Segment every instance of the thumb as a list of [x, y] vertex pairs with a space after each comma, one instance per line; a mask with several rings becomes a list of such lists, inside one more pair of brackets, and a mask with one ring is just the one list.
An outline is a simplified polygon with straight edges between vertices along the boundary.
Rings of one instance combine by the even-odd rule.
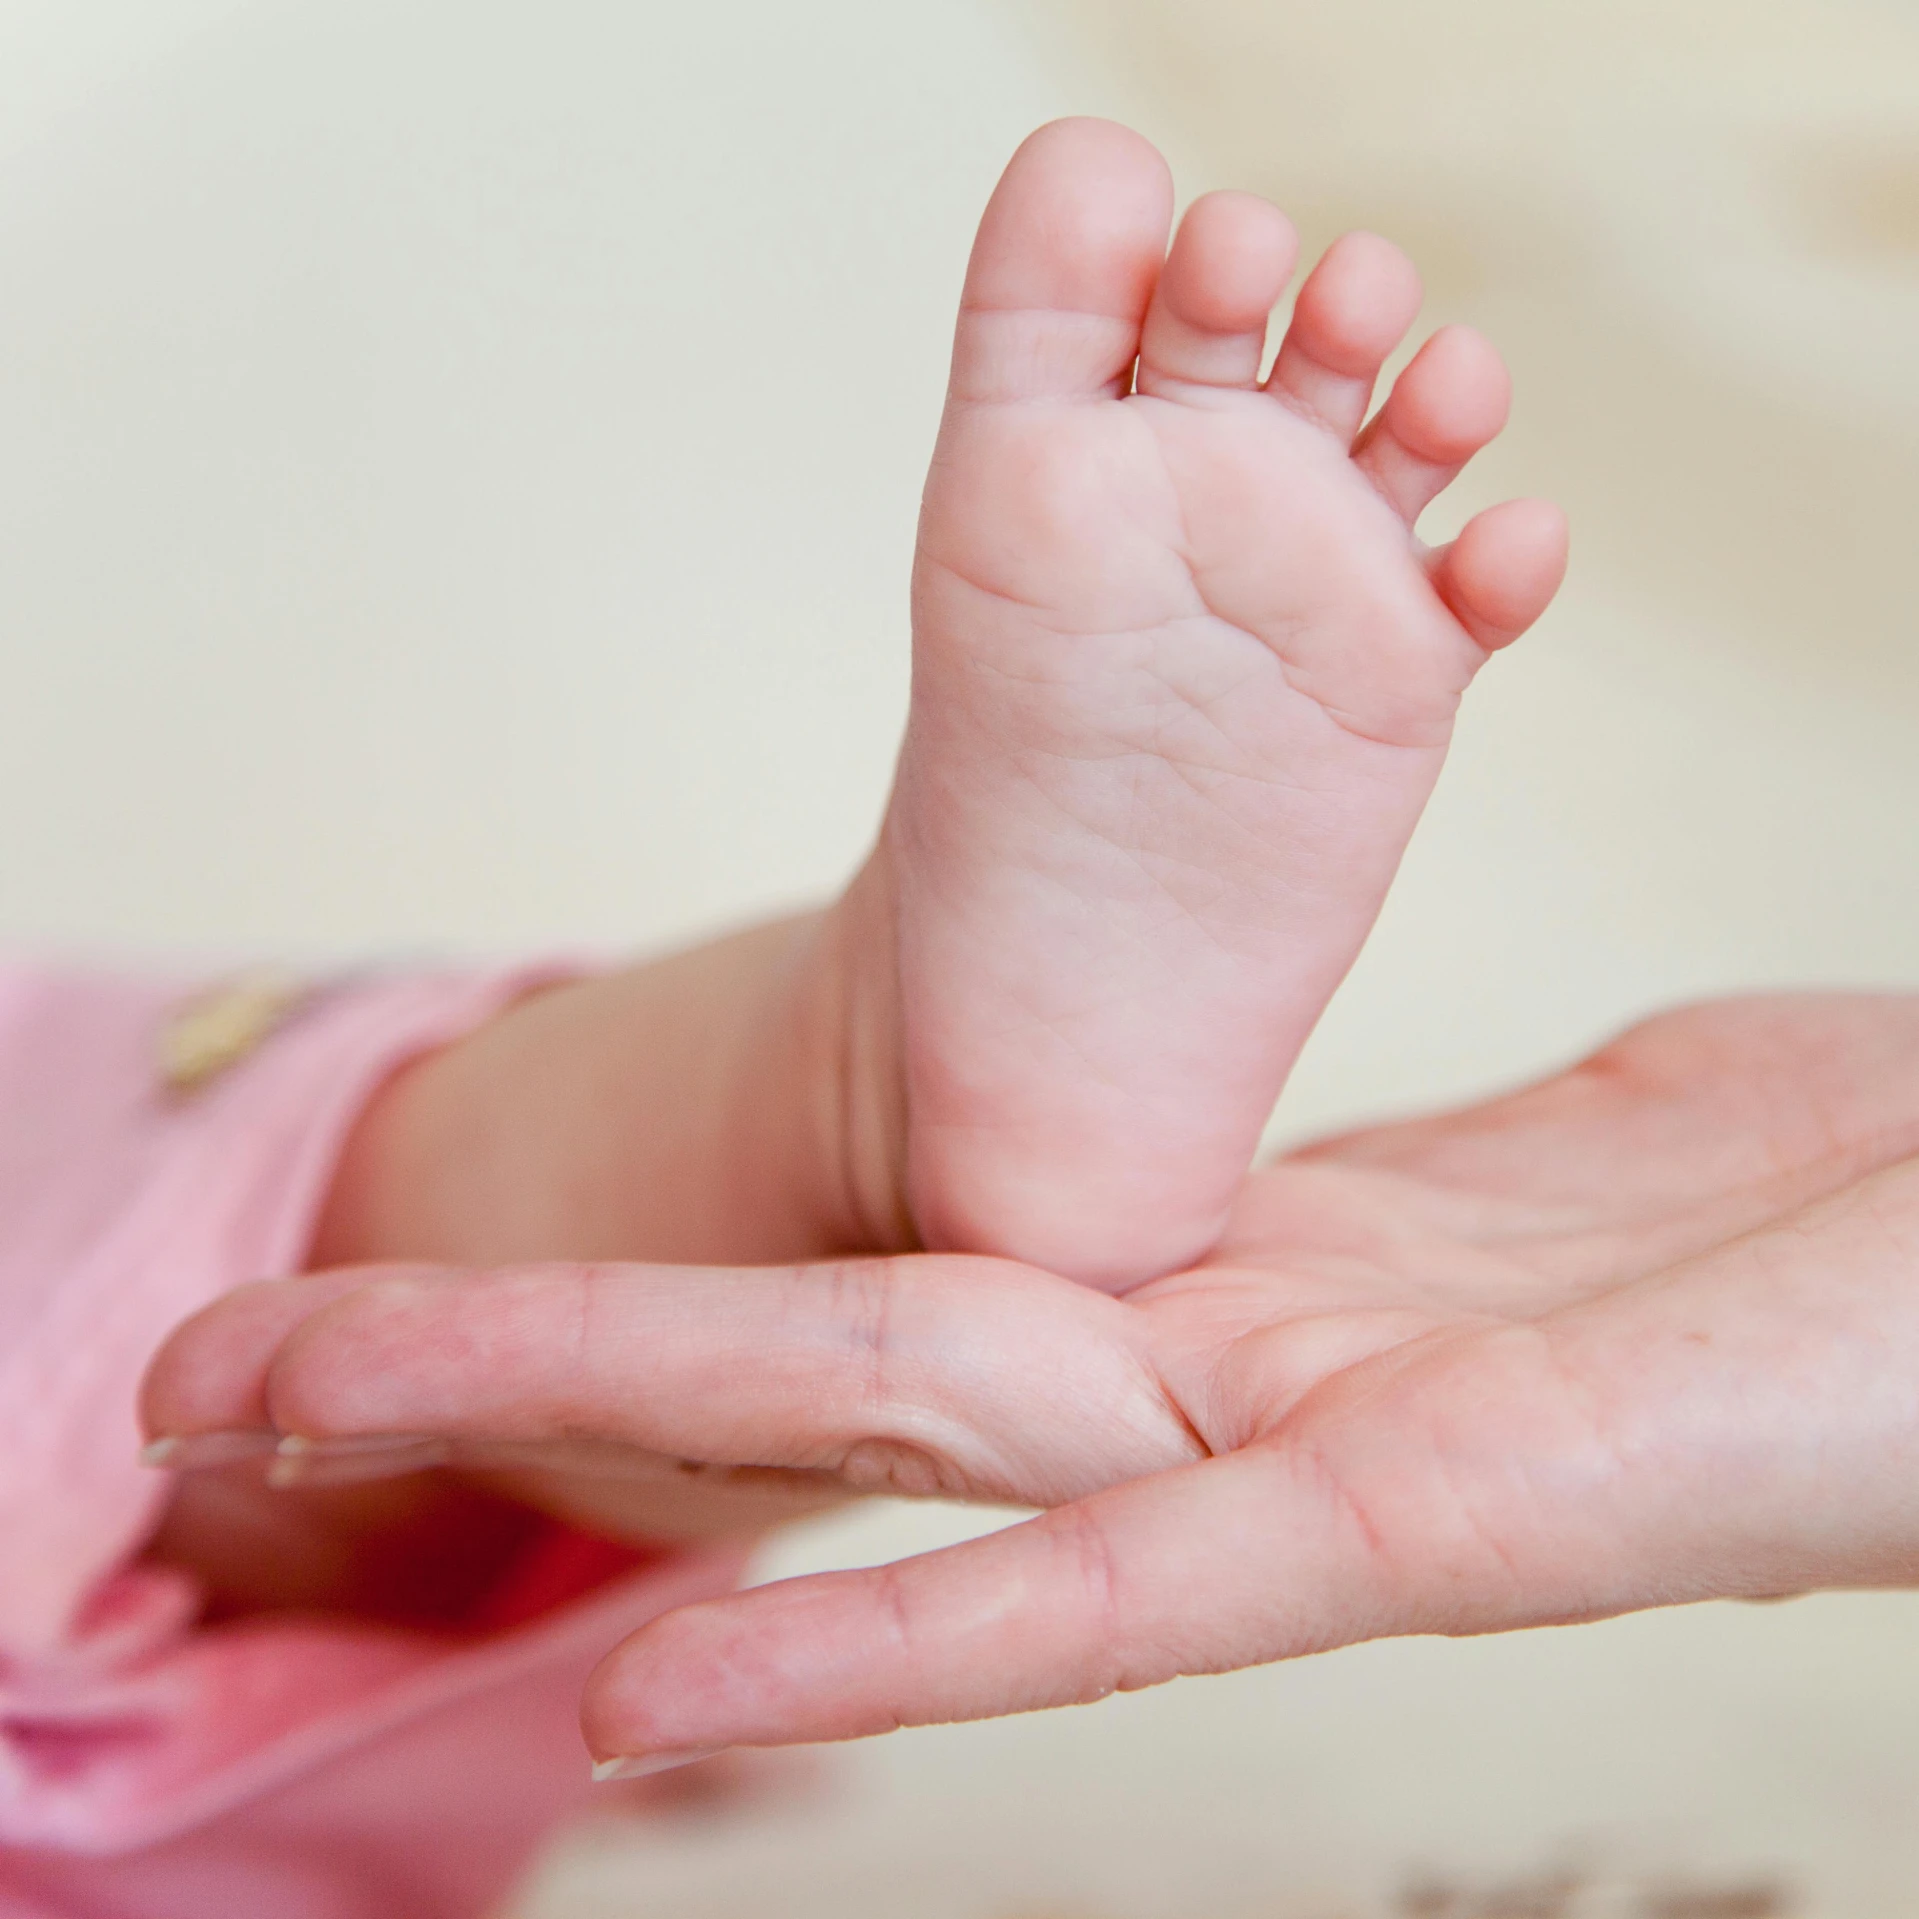
[[786, 1581], [662, 1615], [614, 1650], [589, 1681], [582, 1716], [588, 1744], [599, 1758], [641, 1761], [718, 1747], [843, 1740], [920, 1724], [964, 1720], [1088, 1701], [1192, 1673], [1223, 1671], [1395, 1630], [1404, 1611], [1394, 1577], [1340, 1491], [1297, 1450], [1256, 1448], [1122, 1485], [980, 1539], [883, 1567]]

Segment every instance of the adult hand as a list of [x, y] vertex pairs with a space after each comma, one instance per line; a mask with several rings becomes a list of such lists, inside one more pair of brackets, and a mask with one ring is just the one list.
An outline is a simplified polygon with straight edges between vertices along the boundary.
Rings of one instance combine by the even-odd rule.
[[260, 1426], [353, 1448], [373, 1433], [414, 1433], [561, 1468], [580, 1444], [874, 1487], [1028, 1503], [1052, 1510], [992, 1536], [886, 1567], [782, 1582], [661, 1617], [611, 1653], [589, 1687], [585, 1725], [597, 1753], [634, 1756], [823, 1739], [1047, 1706], [1396, 1633], [1470, 1633], [1599, 1616], [1658, 1603], [1919, 1578], [1919, 998], [1808, 997], [1729, 1003], [1656, 1019], [1541, 1087], [1463, 1113], [1353, 1136], [1295, 1155], [1251, 1180], [1226, 1242], [1202, 1267], [1113, 1300], [1009, 1263], [932, 1256], [778, 1269], [549, 1267], [490, 1274], [329, 1275], [250, 1289], [188, 1323], [157, 1362], [146, 1403], [150, 1430], [180, 1434]]

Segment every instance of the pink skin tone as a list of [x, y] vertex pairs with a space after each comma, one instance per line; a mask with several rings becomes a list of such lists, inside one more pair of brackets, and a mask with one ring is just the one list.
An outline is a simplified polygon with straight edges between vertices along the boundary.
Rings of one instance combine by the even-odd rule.
[[1016, 154], [985, 213], [964, 289], [948, 403], [926, 492], [914, 581], [914, 702], [894, 796], [868, 882], [896, 913], [908, 1203], [926, 1246], [1010, 1254], [1115, 1291], [1190, 1263], [1216, 1241], [1290, 1066], [1368, 932], [1440, 768], [1460, 695], [1479, 667], [1542, 612], [1565, 567], [1564, 519], [1541, 501], [1493, 508], [1437, 552], [1413, 538], [1417, 516], [1505, 422], [1509, 382], [1493, 348], [1458, 326], [1429, 339], [1366, 426], [1375, 376], [1416, 315], [1420, 282], [1405, 256], [1373, 235], [1349, 234], [1308, 275], [1269, 375], [1261, 381], [1268, 316], [1292, 274], [1298, 242], [1280, 210], [1246, 193], [1211, 193], [1190, 207], [1167, 251], [1173, 195], [1164, 162], [1140, 137], [1102, 121], [1044, 127]]
[[[1242, 193], [1199, 200], [1170, 241], [1171, 189], [1160, 157], [1125, 129], [1085, 120], [1042, 128], [1015, 156], [984, 217], [961, 308], [950, 399], [927, 491], [915, 580], [913, 713], [883, 834], [863, 873], [826, 913], [535, 1000], [395, 1081], [355, 1133], [315, 1246], [316, 1261], [643, 1258], [724, 1265], [931, 1247], [1014, 1258], [1115, 1292], [1244, 1243], [1246, 1167], [1297, 1050], [1367, 933], [1442, 761], [1457, 700], [1481, 663], [1541, 613], [1564, 571], [1564, 521], [1538, 501], [1493, 508], [1438, 551], [1414, 538], [1417, 516], [1504, 422], [1508, 383], [1492, 348], [1461, 327], [1434, 336], [1365, 425], [1377, 373], [1417, 311], [1417, 275], [1385, 241], [1351, 234], [1308, 275], [1270, 372], [1260, 380], [1268, 315], [1292, 274], [1296, 240], [1277, 209]], [[465, 1483], [630, 1536], [740, 1530], [866, 1484], [948, 1485], [942, 1447], [867, 1445], [811, 1463], [781, 1448], [779, 1398], [721, 1383], [736, 1430], [658, 1447], [624, 1427], [556, 1448], [549, 1428], [462, 1432]], [[188, 1477], [156, 1547], [235, 1606], [342, 1604], [439, 1508], [428, 1447], [383, 1456], [360, 1446], [289, 1454], [277, 1474], [305, 1491], [277, 1508], [256, 1477]], [[249, 1293], [184, 1333], [155, 1376], [154, 1431], [194, 1434], [214, 1401], [224, 1423], [296, 1433], [259, 1367], [277, 1316], [365, 1290], [363, 1274]], [[1013, 1385], [1006, 1286], [1063, 1283], [976, 1259], [834, 1268], [851, 1301], [976, 1285], [955, 1349]], [[737, 1378], [753, 1380], [767, 1292], [685, 1265], [680, 1281], [704, 1287], [699, 1339], [744, 1341]], [[1137, 1362], [1097, 1385], [1109, 1478], [1164, 1466], [1164, 1417], [1128, 1451]], [[540, 1313], [505, 1330], [527, 1343], [527, 1418], [558, 1327]], [[1136, 1322], [1093, 1294], [1067, 1293], [1065, 1335]], [[490, 1405], [498, 1345], [473, 1354], [475, 1405]], [[356, 1490], [356, 1482], [412, 1469], [407, 1498]], [[503, 1295], [473, 1279], [474, 1311]]]
[[266, 1425], [322, 1439], [408, 1432], [568, 1472], [581, 1445], [798, 1474], [801, 1499], [832, 1481], [1037, 1504], [1048, 1511], [991, 1537], [887, 1567], [784, 1582], [666, 1615], [611, 1653], [589, 1687], [584, 1724], [595, 1752], [651, 1765], [716, 1747], [825, 1740], [1066, 1703], [1393, 1633], [1480, 1633], [1705, 1598], [1914, 1582], [1919, 1560], [1919, 999], [1831, 996], [1731, 1002], [1659, 1018], [1541, 1086], [1479, 1108], [1341, 1139], [1290, 1157], [1247, 1181], [1221, 1246], [1194, 1269], [1113, 1299], [1014, 1262], [936, 1255], [782, 1268], [548, 1267], [498, 1273], [333, 1274], [247, 1289], [187, 1324], [156, 1363], [145, 1409], [151, 1429], [192, 1434]]
[[[1266, 325], [1297, 251], [1284, 215], [1247, 194], [1208, 195], [1189, 211], [1168, 251], [1171, 191], [1160, 157], [1125, 129], [1084, 120], [1043, 128], [1016, 155], [981, 224], [956, 339], [952, 395], [927, 490], [915, 591], [915, 698], [894, 801], [868, 866], [827, 912], [540, 997], [395, 1080], [356, 1129], [313, 1249], [314, 1261], [629, 1258], [732, 1264], [933, 1246], [1012, 1255], [1112, 1288], [1185, 1266], [1215, 1242], [1292, 1057], [1365, 935], [1440, 763], [1457, 697], [1477, 667], [1543, 609], [1564, 566], [1563, 521], [1536, 501], [1494, 509], [1437, 552], [1412, 537], [1417, 514], [1504, 421], [1507, 380], [1490, 347], [1458, 327], [1435, 336], [1363, 427], [1377, 372], [1418, 308], [1417, 275], [1385, 241], [1350, 234], [1309, 274], [1267, 379], [1259, 382]], [[183, 1483], [156, 1548], [233, 1605], [348, 1603], [436, 1502], [321, 1489], [307, 1460], [301, 1499], [272, 1501], [253, 1480]], [[649, 1496], [660, 1530], [707, 1532], [790, 1498], [656, 1469]], [[494, 1476], [493, 1486], [565, 1511], [596, 1510], [602, 1486]], [[623, 1483], [619, 1520], [631, 1529], [640, 1494]]]
[[1437, 551], [1413, 537], [1416, 516], [1504, 422], [1508, 381], [1493, 349], [1463, 327], [1435, 335], [1363, 426], [1379, 367], [1415, 316], [1418, 276], [1386, 241], [1349, 234], [1308, 275], [1266, 381], [1258, 381], [1268, 314], [1291, 275], [1296, 241], [1281, 212], [1248, 194], [1213, 193], [1190, 208], [1168, 252], [1171, 184], [1151, 146], [1108, 122], [1044, 127], [1020, 148], [986, 211], [966, 283], [947, 408], [926, 493], [915, 578], [913, 703], [895, 791], [874, 854], [826, 911], [539, 999], [397, 1082], [359, 1129], [314, 1251], [323, 1264], [402, 1255], [477, 1260], [566, 1254], [728, 1262], [926, 1247], [1008, 1254], [1115, 1290], [1189, 1263], [1213, 1244], [1294, 1056], [1368, 930], [1443, 757], [1457, 699], [1479, 665], [1544, 610], [1565, 565], [1564, 519], [1540, 501], [1495, 507]]

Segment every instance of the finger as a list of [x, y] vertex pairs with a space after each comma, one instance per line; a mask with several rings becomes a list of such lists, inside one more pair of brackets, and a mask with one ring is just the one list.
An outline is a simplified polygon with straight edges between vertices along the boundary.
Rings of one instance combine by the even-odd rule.
[[1381, 1565], [1363, 1526], [1298, 1454], [1258, 1450], [1132, 1483], [973, 1542], [880, 1568], [788, 1581], [663, 1616], [613, 1651], [589, 1681], [582, 1712], [588, 1747], [604, 1761], [710, 1748], [826, 1741], [1089, 1701], [1192, 1673], [1224, 1671], [1393, 1630], [1401, 1619], [1390, 1568]]
[[606, 1441], [554, 1440], [525, 1442], [447, 1441], [448, 1462], [464, 1479], [586, 1531], [631, 1543], [760, 1535], [776, 1526], [847, 1503], [849, 1491], [837, 1476], [794, 1469], [719, 1466], [646, 1452], [636, 1447]]
[[315, 1438], [278, 1432], [268, 1405], [268, 1382], [274, 1360], [292, 1331], [322, 1308], [381, 1281], [443, 1277], [443, 1269], [416, 1264], [349, 1269], [241, 1287], [175, 1330], [148, 1374], [141, 1409], [149, 1464], [188, 1471], [251, 1462], [264, 1467], [270, 1486], [310, 1491], [407, 1476], [433, 1466], [453, 1466], [493, 1490], [600, 1534], [639, 1541], [752, 1533], [844, 1501], [846, 1488], [830, 1474], [711, 1467], [635, 1447], [574, 1436], [534, 1440], [459, 1439], [395, 1432]]
[[1429, 555], [1429, 572], [1442, 599], [1475, 642], [1490, 652], [1511, 644], [1543, 614], [1564, 579], [1568, 557], [1568, 530], [1564, 512], [1548, 502], [1537, 500], [1509, 501], [1474, 516], [1453, 542]]
[[1335, 242], [1308, 276], [1295, 302], [1293, 317], [1267, 380], [1267, 390], [1314, 418], [1349, 447], [1361, 427], [1381, 365], [1409, 330], [1421, 304], [1422, 291], [1417, 271], [1400, 249], [1376, 235], [1355, 231]]
[[1136, 385], [1142, 393], [1183, 385], [1252, 388], [1258, 381], [1269, 314], [1283, 291], [1297, 257], [1297, 236], [1288, 218], [1273, 204], [1248, 193], [1216, 192], [1197, 200], [1182, 219], [1143, 326]]
[[[785, 1269], [569, 1266], [482, 1273], [415, 1272], [335, 1292], [313, 1281], [315, 1305], [268, 1354], [258, 1351], [259, 1304], [239, 1301], [247, 1332], [229, 1334], [216, 1307], [179, 1332], [155, 1365], [148, 1416], [186, 1433], [237, 1403], [261, 1405], [274, 1430], [312, 1440], [371, 1433], [519, 1443], [594, 1436], [681, 1459], [835, 1473], [849, 1486], [1049, 1504], [1204, 1451], [1138, 1351], [1137, 1314], [1117, 1301], [1005, 1261], [923, 1257]], [[250, 1354], [254, 1383], [207, 1398], [197, 1385], [235, 1353]]]
[[1470, 327], [1445, 327], [1426, 342], [1396, 382], [1383, 407], [1361, 435], [1354, 449], [1354, 462], [1410, 526], [1424, 508], [1504, 426], [1510, 407], [1511, 379], [1492, 344]]
[[397, 1279], [437, 1272], [437, 1268], [413, 1265], [343, 1268], [295, 1279], [263, 1281], [237, 1288], [176, 1327], [152, 1362], [142, 1386], [139, 1411], [143, 1430], [150, 1439], [189, 1434], [265, 1429], [271, 1426], [264, 1392], [271, 1359], [294, 1329], [317, 1310], [382, 1278]]

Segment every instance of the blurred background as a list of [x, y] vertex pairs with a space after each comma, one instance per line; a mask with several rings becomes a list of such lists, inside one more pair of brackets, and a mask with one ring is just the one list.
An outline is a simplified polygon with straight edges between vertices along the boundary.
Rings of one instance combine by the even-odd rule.
[[[654, 947], [828, 891], [876, 823], [905, 697], [905, 596], [913, 523], [970, 227], [1005, 155], [1033, 124], [1067, 111], [1124, 117], [1161, 142], [1186, 194], [1233, 183], [1279, 199], [1315, 246], [1358, 224], [1406, 244], [1428, 276], [1427, 324], [1470, 319], [1500, 341], [1519, 384], [1513, 428], [1435, 515], [1429, 538], [1507, 493], [1550, 493], [1573, 511], [1576, 565], [1559, 609], [1475, 689], [1447, 776], [1376, 938], [1295, 1077], [1275, 1137], [1464, 1097], [1559, 1064], [1643, 1011], [1705, 993], [1810, 982], [1919, 985], [1919, 669], [1913, 576], [1919, 504], [1919, 0], [810, 0], [545, 0], [0, 0], [0, 939], [16, 950], [295, 958]], [[899, 1735], [640, 1822], [610, 1810], [557, 1847], [517, 1918], [1232, 1919], [1388, 1914], [1900, 1915], [1919, 1908], [1919, 1598], [1837, 1596], [1764, 1609], [1716, 1607], [1474, 1643], [1402, 1642], [1013, 1723]], [[990, 1523], [979, 1515], [879, 1505], [782, 1540], [765, 1573], [892, 1556]]]

